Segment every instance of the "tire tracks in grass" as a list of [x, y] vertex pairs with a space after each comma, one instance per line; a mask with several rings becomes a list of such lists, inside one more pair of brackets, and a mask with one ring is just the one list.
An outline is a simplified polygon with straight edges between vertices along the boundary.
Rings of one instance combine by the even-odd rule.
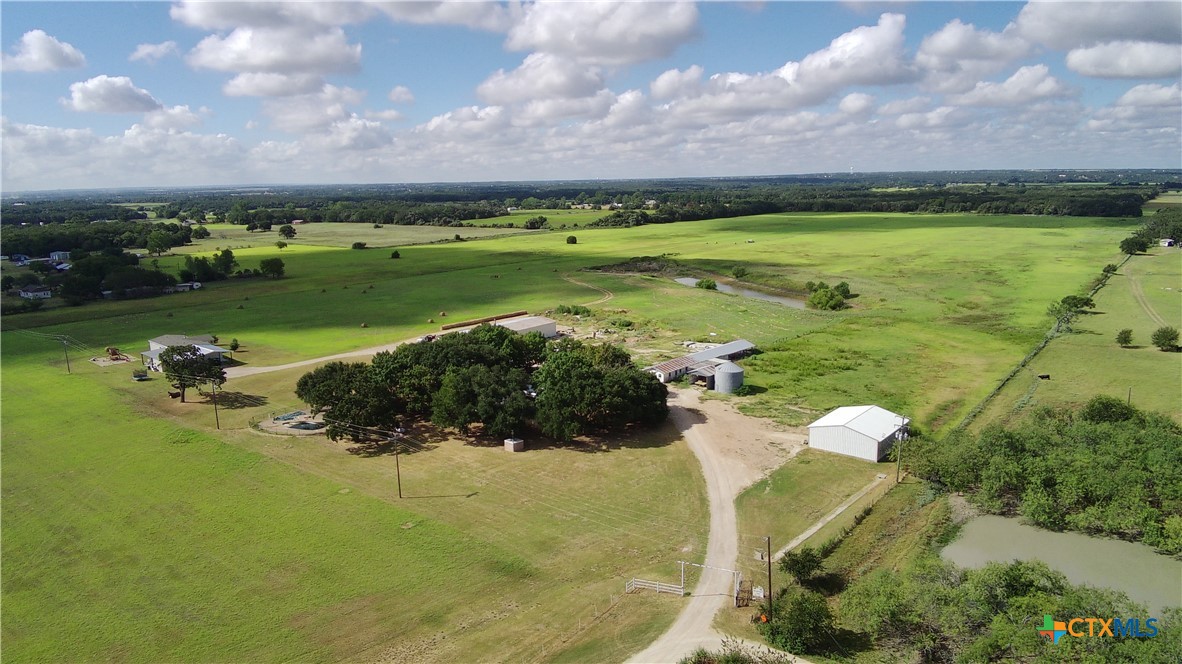
[[1145, 297], [1141, 285], [1133, 271], [1131, 269], [1126, 272], [1126, 277], [1128, 281], [1132, 295], [1148, 316], [1152, 320], [1159, 326], [1167, 326], [1167, 322], [1155, 310]]
[[603, 294], [603, 297], [589, 302], [584, 303], [580, 306], [590, 306], [604, 303], [609, 301], [614, 298], [614, 293], [607, 289], [589, 284], [575, 279], [565, 274], [562, 278], [567, 281], [576, 285], [595, 290]]

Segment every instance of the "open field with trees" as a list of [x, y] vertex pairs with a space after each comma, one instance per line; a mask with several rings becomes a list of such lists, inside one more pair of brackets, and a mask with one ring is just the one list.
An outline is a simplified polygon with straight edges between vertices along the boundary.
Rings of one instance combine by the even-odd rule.
[[[559, 232], [400, 248], [400, 256], [309, 243], [233, 249], [240, 263], [282, 257], [285, 278], [217, 281], [200, 291], [24, 314], [5, 321], [2, 368], [5, 391], [5, 610], [6, 650], [67, 658], [208, 659], [215, 653], [255, 661], [379, 656], [394, 642], [423, 650], [389, 652], [390, 657], [450, 659], [494, 650], [509, 659], [560, 659], [609, 638], [621, 654], [636, 650], [671, 621], [680, 604], [644, 599], [644, 610], [616, 613], [590, 627], [590, 616], [631, 576], [662, 569], [703, 546], [706, 519], [698, 468], [671, 430], [591, 447], [548, 445], [516, 456], [436, 436], [434, 449], [401, 457], [404, 487], [422, 498], [394, 504], [394, 458], [343, 442], [265, 437], [247, 428], [252, 421], [303, 407], [292, 388], [307, 368], [233, 379], [225, 385], [220, 434], [213, 432], [210, 400], [195, 394], [185, 406], [168, 398], [164, 379], [132, 383], [128, 366], [99, 369], [75, 357], [75, 375], [66, 375], [60, 346], [17, 331], [70, 335], [97, 349], [110, 345], [135, 353], [157, 335], [212, 333], [242, 341], [236, 360], [263, 367], [384, 344], [436, 331], [446, 321], [593, 302], [591, 317], [557, 314], [561, 327], [609, 329], [606, 338], [627, 341], [643, 358], [666, 358], [682, 339], [750, 338], [766, 352], [744, 361], [754, 396], [735, 398], [741, 409], [797, 424], [845, 402], [874, 402], [908, 414], [935, 430], [952, 423], [993, 386], [981, 377], [1003, 374], [1043, 334], [1046, 303], [1075, 292], [1104, 264], [1117, 259], [1116, 245], [1137, 222], [1117, 219], [869, 214], [783, 214], [659, 226], [579, 230], [576, 245]], [[747, 269], [743, 284], [790, 291], [809, 280], [852, 284], [850, 308], [834, 312], [799, 309], [676, 284], [668, 276], [579, 272], [580, 268], [664, 253], [699, 278], [730, 279], [737, 264]], [[123, 626], [84, 640], [94, 596], [109, 604], [104, 623]], [[230, 243], [214, 234], [185, 251], [206, 256]], [[870, 480], [857, 472], [837, 475], [855, 490]], [[807, 491], [801, 513], [827, 512]], [[161, 270], [180, 270], [183, 256], [163, 256]], [[157, 597], [174, 598], [166, 611], [144, 608]], [[473, 591], [464, 597], [437, 590], [443, 584]], [[104, 527], [113, 513], [125, 527]], [[10, 631], [13, 625], [37, 625], [26, 633]]]

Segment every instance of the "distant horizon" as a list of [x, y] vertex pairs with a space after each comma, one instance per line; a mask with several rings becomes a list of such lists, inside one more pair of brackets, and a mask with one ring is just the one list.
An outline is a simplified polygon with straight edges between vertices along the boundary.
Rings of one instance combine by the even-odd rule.
[[966, 173], [977, 174], [1017, 172], [1032, 173], [1083, 173], [1106, 172], [1163, 173], [1182, 178], [1182, 168], [1158, 168], [1148, 167], [1126, 168], [1020, 168], [897, 170], [843, 172], [837, 171], [765, 174], [761, 175], [726, 175], [663, 177], [570, 178], [514, 180], [481, 180], [374, 182], [328, 182], [316, 183], [270, 182], [175, 185], [143, 185], [120, 187], [91, 187], [8, 191], [0, 192], [0, 198], [7, 199], [27, 194], [40, 195], [57, 193], [114, 192], [159, 190], [170, 191], [220, 189], [311, 188], [353, 187], [394, 187], [403, 186], [428, 188], [432, 186], [451, 187], [461, 185], [518, 185], [541, 184], [545, 185], [644, 182], [671, 182], [701, 180], [750, 180], [783, 179], [840, 176], [848, 179], [860, 176], [881, 176], [915, 174], [929, 175]]

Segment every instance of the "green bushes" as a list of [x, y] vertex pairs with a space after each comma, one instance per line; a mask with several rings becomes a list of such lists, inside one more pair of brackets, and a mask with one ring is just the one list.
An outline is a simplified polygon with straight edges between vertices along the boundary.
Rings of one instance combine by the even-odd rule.
[[704, 278], [706, 279], [700, 279], [695, 283], [695, 287], [697, 288], [709, 290], [717, 290], [717, 283], [712, 279]]
[[351, 246], [352, 249], [357, 250], [362, 250], [367, 248], [367, 242], [354, 242]]
[[908, 442], [908, 464], [913, 473], [957, 491], [970, 492], [974, 502], [989, 513], [1021, 514], [1042, 527], [1100, 533], [1143, 542], [1168, 553], [1182, 553], [1182, 531], [1176, 528], [1182, 518], [1182, 428], [1164, 415], [1139, 411], [1116, 397], [1097, 396], [1077, 411], [1047, 408], [1014, 429], [990, 426], [977, 435], [960, 431], [939, 442], [917, 437]]
[[592, 313], [590, 309], [582, 305], [570, 305], [560, 304], [555, 309], [555, 313], [583, 316], [588, 316]]

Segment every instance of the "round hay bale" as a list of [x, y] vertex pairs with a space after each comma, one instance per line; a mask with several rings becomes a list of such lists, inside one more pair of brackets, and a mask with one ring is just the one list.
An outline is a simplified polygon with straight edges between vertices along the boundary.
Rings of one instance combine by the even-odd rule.
[[240, 304], [235, 308], [240, 310], [243, 309], [244, 309], [244, 305]]
[[362, 328], [368, 328], [368, 324], [363, 322], [360, 326]]
[[166, 318], [172, 318], [174, 314], [172, 313], [174, 312], [167, 312], [165, 315]]
[[429, 323], [435, 323], [435, 319], [433, 318], [428, 318], [427, 321]]
[[446, 317], [446, 315], [447, 315], [445, 311], [441, 311], [439, 315], [441, 316], [439, 317]]

